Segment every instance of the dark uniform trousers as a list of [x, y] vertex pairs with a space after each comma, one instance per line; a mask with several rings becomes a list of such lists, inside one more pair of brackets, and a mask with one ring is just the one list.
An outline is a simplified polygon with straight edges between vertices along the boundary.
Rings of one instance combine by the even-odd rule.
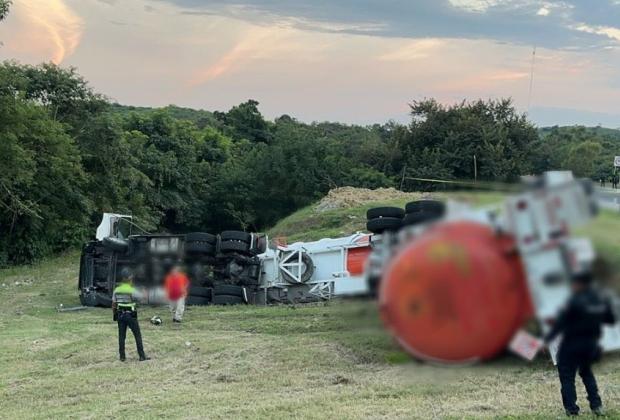
[[582, 380], [586, 390], [590, 407], [592, 409], [600, 408], [602, 404], [599, 394], [596, 380], [593, 374], [591, 367], [599, 352], [597, 340], [581, 340], [568, 338], [562, 341], [558, 354], [558, 362], [557, 366], [561, 385], [561, 392], [564, 409], [571, 413], [579, 413], [579, 407], [576, 403], [577, 398], [576, 394], [575, 383], [576, 373], [578, 372]]
[[127, 328], [129, 328], [133, 333], [137, 348], [137, 351], [140, 358], [145, 358], [145, 356], [139, 324], [137, 319], [131, 311], [119, 311], [118, 318], [119, 340], [119, 352], [120, 358], [125, 359], [125, 344]]

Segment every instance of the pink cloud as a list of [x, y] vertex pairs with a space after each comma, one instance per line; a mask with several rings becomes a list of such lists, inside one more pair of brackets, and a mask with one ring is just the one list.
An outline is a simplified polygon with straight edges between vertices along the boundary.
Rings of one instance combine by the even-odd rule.
[[205, 69], [197, 71], [187, 83], [191, 87], [201, 85], [220, 77], [229, 72], [242, 66], [258, 56], [264, 55], [270, 51], [274, 50], [278, 43], [279, 37], [275, 36], [280, 32], [276, 29], [272, 28], [257, 27], [252, 29], [245, 34], [243, 38], [232, 47], [229, 51], [219, 58], [211, 65]]
[[62, 62], [75, 51], [79, 44], [82, 36], [84, 23], [81, 17], [65, 4], [64, 0], [17, 0], [9, 17], [20, 22], [19, 29], [16, 33], [12, 33], [11, 42], [7, 42], [11, 50], [21, 53], [38, 55], [42, 53], [48, 56], [44, 59], [58, 64]]

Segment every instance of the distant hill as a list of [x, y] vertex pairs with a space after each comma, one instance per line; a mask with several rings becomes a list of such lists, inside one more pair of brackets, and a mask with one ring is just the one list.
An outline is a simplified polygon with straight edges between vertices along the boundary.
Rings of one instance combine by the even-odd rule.
[[[217, 126], [218, 124], [213, 112], [209, 111], [171, 105], [163, 107], [145, 107], [126, 105], [115, 103], [111, 105], [114, 113], [124, 114], [132, 112], [141, 113], [149, 113], [160, 110], [166, 111], [173, 117], [177, 119], [192, 121], [200, 128], [207, 126]], [[555, 126], [540, 127], [538, 131], [541, 137], [545, 137], [554, 131], [567, 132], [572, 132], [576, 130], [582, 130], [591, 135], [616, 139], [620, 141], [620, 129], [609, 128], [598, 126], [589, 127], [580, 125], [564, 126]], [[325, 122], [318, 125], [327, 129], [331, 126], [338, 128], [343, 126], [342, 124]]]
[[141, 107], [125, 105], [115, 103], [111, 105], [113, 113], [124, 114], [133, 112], [141, 114], [146, 114], [161, 110], [165, 111], [174, 118], [181, 120], [186, 120], [194, 122], [199, 128], [203, 128], [207, 126], [216, 126], [217, 122], [212, 112], [204, 110], [198, 110], [190, 108], [180, 107], [173, 105], [169, 105], [165, 107], [156, 108], [148, 107]]
[[596, 137], [601, 137], [616, 140], [620, 140], [620, 129], [607, 128], [598, 126], [594, 127], [588, 127], [576, 125], [574, 126], [561, 126], [543, 127], [539, 128], [539, 135], [543, 138], [554, 132], [563, 133], [571, 133], [576, 131], [580, 131], [589, 136]]

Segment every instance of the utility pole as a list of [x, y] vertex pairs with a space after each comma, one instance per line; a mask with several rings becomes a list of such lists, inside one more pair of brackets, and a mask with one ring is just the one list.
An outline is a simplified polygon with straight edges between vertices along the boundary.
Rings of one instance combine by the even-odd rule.
[[530, 80], [529, 87], [527, 105], [527, 114], [529, 115], [532, 97], [533, 85], [534, 75], [534, 71], [536, 55], [536, 46], [533, 47], [531, 65]]
[[473, 156], [474, 172], [474, 182], [477, 182], [477, 161], [475, 153]]

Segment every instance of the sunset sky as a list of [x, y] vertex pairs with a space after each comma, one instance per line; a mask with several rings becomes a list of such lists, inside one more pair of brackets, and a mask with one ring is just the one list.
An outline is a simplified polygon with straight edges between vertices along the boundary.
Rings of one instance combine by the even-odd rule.
[[[407, 121], [408, 102], [430, 96], [446, 104], [466, 99], [512, 97], [518, 109], [529, 114], [538, 125], [582, 124], [620, 127], [620, 0], [544, 1], [522, 0], [263, 0], [216, 1], [206, 0], [15, 0], [10, 15], [0, 26], [0, 59], [13, 59], [27, 63], [50, 61], [66, 66], [75, 66], [96, 90], [123, 104], [150, 106], [176, 105], [222, 111], [251, 97], [261, 102], [260, 110], [270, 118], [286, 113], [304, 121], [327, 120], [366, 124], [390, 120]], [[533, 47], [537, 46], [532, 95], [528, 101]]]

